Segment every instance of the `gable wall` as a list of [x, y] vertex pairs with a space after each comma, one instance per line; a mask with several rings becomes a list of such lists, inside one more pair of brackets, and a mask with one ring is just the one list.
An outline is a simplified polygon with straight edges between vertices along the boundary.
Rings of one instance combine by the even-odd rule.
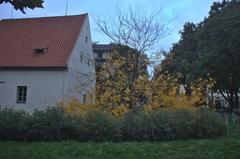
[[[91, 38], [89, 20], [87, 15], [86, 19], [82, 27], [81, 33], [80, 33], [77, 41], [69, 59], [68, 65], [67, 82], [67, 86], [68, 90], [66, 93], [66, 100], [70, 100], [72, 97], [76, 98], [81, 102], [83, 102], [83, 95], [86, 94], [88, 99], [93, 92], [92, 92], [95, 87], [95, 74], [94, 57], [92, 47], [92, 43]], [[82, 63], [81, 60], [81, 54], [83, 57]], [[89, 66], [88, 64], [88, 60], [90, 61]], [[86, 40], [86, 36], [87, 38], [87, 43]]]

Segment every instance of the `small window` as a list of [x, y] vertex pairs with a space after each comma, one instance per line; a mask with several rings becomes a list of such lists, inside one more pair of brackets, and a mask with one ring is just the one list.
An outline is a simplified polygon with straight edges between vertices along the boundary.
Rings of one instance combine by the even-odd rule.
[[86, 97], [86, 94], [84, 94], [83, 97], [83, 102], [85, 105], [87, 101]]
[[88, 62], [87, 63], [89, 67], [90, 64], [90, 60], [88, 58]]
[[88, 36], [85, 37], [85, 41], [87, 44], [88, 40]]
[[36, 50], [35, 48], [35, 53], [40, 54], [47, 52], [47, 48], [37, 48]]
[[80, 62], [83, 63], [83, 55], [80, 55]]
[[98, 54], [98, 58], [103, 58], [103, 53], [99, 52]]
[[27, 99], [27, 86], [17, 86], [17, 103], [26, 103]]
[[94, 103], [93, 102], [93, 95], [90, 95], [90, 104]]

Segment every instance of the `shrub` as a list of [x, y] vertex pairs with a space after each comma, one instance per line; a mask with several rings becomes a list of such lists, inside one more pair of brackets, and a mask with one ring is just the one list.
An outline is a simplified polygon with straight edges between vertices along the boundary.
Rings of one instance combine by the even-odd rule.
[[209, 138], [213, 137], [220, 136], [226, 133], [227, 128], [224, 120], [219, 114], [212, 112], [203, 110], [203, 111], [194, 112], [194, 122], [192, 125], [193, 130], [195, 130], [194, 133], [194, 138]]
[[74, 124], [75, 122], [71, 117], [64, 112], [62, 108], [58, 107], [52, 107], [42, 111], [35, 111], [31, 116], [31, 117], [26, 124], [28, 128], [26, 132], [25, 139], [29, 141], [57, 141], [62, 140], [69, 139], [73, 138], [75, 130]]
[[109, 114], [99, 111], [89, 111], [87, 114], [82, 117], [82, 119], [83, 123], [81, 128], [80, 129], [81, 133], [79, 134], [81, 135], [80, 138], [81, 141], [107, 141], [111, 140], [115, 141], [120, 139], [120, 134], [121, 136], [120, 129], [120, 124], [118, 120]]
[[153, 141], [170, 140], [182, 139], [203, 138], [216, 137], [224, 134], [226, 129], [224, 121], [216, 113], [203, 111], [196, 111], [178, 110], [173, 112], [163, 111], [151, 112], [143, 113], [143, 112], [135, 114], [130, 113], [126, 115], [123, 119], [122, 124], [123, 140], [134, 140], [138, 141], [147, 140]]
[[226, 125], [227, 129], [226, 132], [227, 136], [235, 140], [238, 139], [240, 139], [240, 116], [237, 114], [231, 113], [233, 114], [221, 113], [222, 118], [224, 118]]
[[206, 111], [190, 111], [186, 110], [166, 111], [135, 112], [131, 112], [120, 118], [116, 118], [111, 115], [104, 112], [94, 110], [86, 112], [83, 116], [74, 116], [67, 113], [60, 107], [52, 107], [42, 111], [35, 111], [32, 115], [24, 112], [11, 109], [0, 109], [0, 140], [15, 140], [38, 141], [57, 141], [66, 140], [89, 141], [145, 141], [143, 140], [151, 141], [174, 140], [180, 139], [209, 138], [216, 137], [224, 134], [227, 129], [224, 120], [217, 113]]
[[30, 115], [22, 111], [18, 111], [11, 108], [1, 108], [0, 106], [0, 140], [21, 140], [23, 139], [25, 135], [25, 131], [27, 130], [26, 123], [27, 120], [29, 120]]

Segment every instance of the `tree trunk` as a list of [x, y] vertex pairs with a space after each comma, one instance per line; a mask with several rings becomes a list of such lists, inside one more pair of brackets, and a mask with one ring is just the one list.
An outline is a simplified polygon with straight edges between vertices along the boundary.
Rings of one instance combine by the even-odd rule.
[[238, 96], [239, 91], [236, 91], [235, 94], [235, 108], [239, 108], [239, 94]]
[[192, 94], [191, 84], [187, 83], [185, 86], [185, 89], [186, 93], [185, 94], [190, 97]]

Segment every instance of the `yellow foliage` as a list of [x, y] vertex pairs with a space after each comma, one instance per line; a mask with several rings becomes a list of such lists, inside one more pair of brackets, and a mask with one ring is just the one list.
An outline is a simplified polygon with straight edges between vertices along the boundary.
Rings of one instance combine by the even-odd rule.
[[98, 74], [100, 81], [97, 85], [97, 98], [96, 102], [97, 108], [103, 111], [109, 112], [115, 116], [120, 116], [129, 111], [129, 109], [128, 104], [130, 100], [130, 96], [132, 92], [128, 89], [127, 82], [128, 79], [126, 74], [123, 70], [122, 68], [125, 63], [125, 59], [117, 54], [118, 53], [114, 53], [114, 58], [109, 59], [108, 61], [108, 65], [104, 65], [101, 70]]
[[195, 109], [197, 104], [202, 102], [203, 99], [204, 101], [204, 94], [202, 90], [202, 84], [201, 86], [202, 81], [197, 85], [193, 87], [191, 87], [192, 91], [192, 95], [191, 96], [187, 96], [184, 89], [174, 80], [167, 77], [165, 77], [161, 76], [151, 82], [151, 90], [149, 95], [150, 101], [145, 107], [146, 110], [167, 109]]
[[111, 112], [113, 116], [119, 117], [123, 115], [128, 112], [129, 112], [129, 108], [128, 110], [127, 107], [124, 105], [120, 105], [110, 110], [110, 112]]
[[80, 116], [85, 115], [88, 111], [95, 110], [97, 109], [96, 105], [92, 104], [83, 104], [79, 102], [76, 98], [74, 98], [70, 100], [63, 105], [64, 110], [68, 113], [69, 113], [73, 115]]
[[166, 76], [159, 76], [158, 78], [151, 80], [143, 72], [141, 75], [141, 68], [139, 62], [136, 66], [135, 62], [137, 57], [132, 56], [126, 52], [127, 56], [121, 56], [117, 51], [112, 54], [114, 55], [108, 61], [106, 65], [104, 65], [98, 73], [99, 80], [97, 84], [97, 103], [96, 105], [97, 109], [112, 113], [115, 116], [120, 116], [132, 110], [136, 109], [141, 108], [145, 105], [145, 109], [149, 110], [162, 109], [193, 109], [200, 103], [205, 99], [203, 90], [206, 85], [210, 81], [199, 80], [198, 84], [191, 88], [192, 92], [191, 96], [187, 96], [185, 92], [182, 90], [182, 86], [178, 84], [178, 81]]

